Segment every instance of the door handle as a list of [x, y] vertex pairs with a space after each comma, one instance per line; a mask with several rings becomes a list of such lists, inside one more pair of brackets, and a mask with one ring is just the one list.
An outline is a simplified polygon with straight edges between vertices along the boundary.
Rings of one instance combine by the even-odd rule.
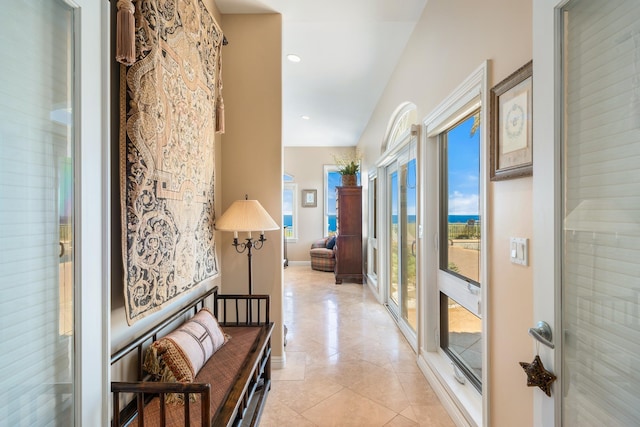
[[547, 323], [543, 321], [539, 321], [534, 328], [529, 328], [528, 332], [534, 339], [543, 344], [553, 349], [555, 347], [552, 341], [552, 332], [551, 328]]

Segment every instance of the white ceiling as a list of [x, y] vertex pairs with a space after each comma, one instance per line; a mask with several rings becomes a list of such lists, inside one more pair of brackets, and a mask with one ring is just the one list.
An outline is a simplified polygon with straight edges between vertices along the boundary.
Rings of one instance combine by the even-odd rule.
[[[355, 146], [359, 140], [424, 7], [427, 0], [215, 0], [222, 14], [249, 13], [281, 13], [283, 18], [283, 76], [283, 145], [288, 146]], [[286, 54], [295, 53], [303, 59], [300, 63], [292, 63], [286, 59]], [[309, 116], [309, 120], [302, 119], [302, 115]]]

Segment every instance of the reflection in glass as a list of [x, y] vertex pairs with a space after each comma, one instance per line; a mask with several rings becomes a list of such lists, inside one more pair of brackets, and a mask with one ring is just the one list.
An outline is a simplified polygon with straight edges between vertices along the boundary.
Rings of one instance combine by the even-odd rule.
[[443, 195], [442, 199], [446, 206], [446, 213], [443, 217], [442, 234], [447, 236], [442, 243], [448, 247], [442, 251], [443, 257], [441, 264], [442, 269], [471, 280], [476, 283], [480, 283], [480, 251], [481, 243], [479, 210], [480, 192], [479, 184], [480, 150], [479, 113], [475, 113], [456, 125], [445, 133], [445, 143], [443, 149], [444, 157], [442, 166], [446, 171], [442, 189]]
[[555, 387], [555, 394], [562, 393], [562, 426], [640, 426], [640, 420], [640, 275], [640, 199], [638, 190], [640, 149], [640, 81], [638, 72], [640, 65], [639, 3], [635, 0], [604, 1], [570, 1], [565, 7], [564, 45], [562, 49], [564, 109], [561, 113], [563, 134], [563, 220], [561, 304], [562, 308], [562, 391]]
[[75, 236], [74, 165], [76, 111], [74, 105], [75, 28], [78, 28], [73, 11], [65, 1], [34, 0], [30, 1], [4, 2], [0, 20], [4, 38], [0, 48], [0, 74], [2, 78], [0, 85], [0, 226], [0, 247], [3, 251], [0, 272], [1, 287], [0, 310], [0, 338], [3, 348], [0, 358], [0, 381], [4, 399], [0, 399], [0, 426], [74, 426], [74, 374], [76, 367], [74, 356], [74, 264]]
[[415, 332], [417, 325], [416, 296], [416, 225], [416, 198], [417, 194], [416, 183], [416, 160], [412, 159], [407, 163], [401, 165], [400, 170], [401, 178], [400, 189], [401, 221], [400, 221], [402, 241], [403, 243], [401, 257], [402, 309], [402, 316]]
[[482, 370], [482, 330], [481, 319], [451, 298], [441, 292], [441, 347], [447, 352], [454, 362], [466, 375], [474, 386], [480, 390], [481, 386]]
[[391, 218], [390, 245], [391, 249], [390, 253], [391, 259], [390, 286], [390, 297], [395, 303], [397, 305], [399, 300], [398, 297], [399, 272], [398, 263], [398, 243], [399, 239], [398, 220], [398, 203], [399, 201], [397, 185], [398, 186], [398, 172], [393, 172], [390, 177], [391, 209]]

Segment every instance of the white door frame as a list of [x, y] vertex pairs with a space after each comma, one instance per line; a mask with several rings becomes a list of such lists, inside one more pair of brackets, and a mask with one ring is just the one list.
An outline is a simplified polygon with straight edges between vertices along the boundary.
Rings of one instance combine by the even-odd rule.
[[75, 9], [74, 22], [76, 27], [75, 52], [76, 104], [76, 190], [76, 248], [74, 313], [75, 331], [75, 421], [78, 426], [109, 425], [110, 337], [110, 233], [109, 143], [109, 72], [110, 32], [109, 28], [110, 2], [90, 0], [66, 0]]
[[389, 163], [383, 168], [385, 177], [384, 204], [382, 215], [385, 225], [385, 241], [387, 245], [384, 249], [384, 262], [387, 280], [385, 282], [384, 293], [385, 297], [384, 300], [392, 313], [395, 317], [398, 323], [400, 320], [400, 300], [399, 293], [400, 283], [397, 284], [398, 290], [397, 303], [393, 301], [390, 290], [391, 286], [391, 281], [394, 279], [391, 274], [391, 261], [393, 254], [390, 249], [391, 241], [391, 234], [392, 228], [391, 223], [393, 216], [391, 205], [392, 182], [391, 175], [395, 173], [397, 178], [399, 170], [397, 158]]
[[[374, 221], [377, 221], [379, 213], [377, 203], [379, 196], [379, 187], [380, 183], [378, 179], [378, 170], [374, 169], [369, 172], [367, 179], [368, 181], [368, 229], [367, 252], [367, 282], [377, 296], [379, 292], [378, 285], [378, 273], [379, 267], [378, 252], [378, 235], [380, 231]], [[372, 236], [374, 228], [377, 230], [375, 238]], [[376, 186], [372, 185], [372, 181], [376, 181]], [[378, 266], [374, 271], [374, 265]]]
[[[530, 320], [533, 326], [538, 320], [544, 320], [551, 326], [555, 350], [539, 345], [539, 355], [546, 368], [557, 376], [558, 380], [553, 387], [553, 399], [541, 393], [534, 393], [533, 414], [533, 425], [537, 427], [561, 425], [561, 351], [562, 345], [560, 329], [561, 233], [561, 197], [562, 179], [560, 165], [561, 118], [562, 114], [560, 100], [561, 76], [560, 72], [561, 56], [560, 9], [568, 0], [541, 0], [533, 3], [533, 136], [534, 140], [533, 161], [534, 166], [533, 183], [533, 205], [537, 208], [533, 219], [532, 260], [533, 270], [534, 318]], [[532, 354], [536, 353], [536, 346], [532, 340]]]

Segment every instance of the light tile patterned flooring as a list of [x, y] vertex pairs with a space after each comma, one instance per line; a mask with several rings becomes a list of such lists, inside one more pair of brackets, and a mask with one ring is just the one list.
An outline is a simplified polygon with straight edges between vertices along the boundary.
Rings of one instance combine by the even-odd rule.
[[309, 266], [289, 266], [284, 272], [284, 320], [288, 328], [285, 369], [272, 371], [272, 388], [260, 423], [260, 427], [351, 426], [445, 426], [455, 426], [416, 364], [416, 356], [384, 307], [377, 302], [366, 286], [350, 283], [334, 285], [333, 274], [311, 270]]

